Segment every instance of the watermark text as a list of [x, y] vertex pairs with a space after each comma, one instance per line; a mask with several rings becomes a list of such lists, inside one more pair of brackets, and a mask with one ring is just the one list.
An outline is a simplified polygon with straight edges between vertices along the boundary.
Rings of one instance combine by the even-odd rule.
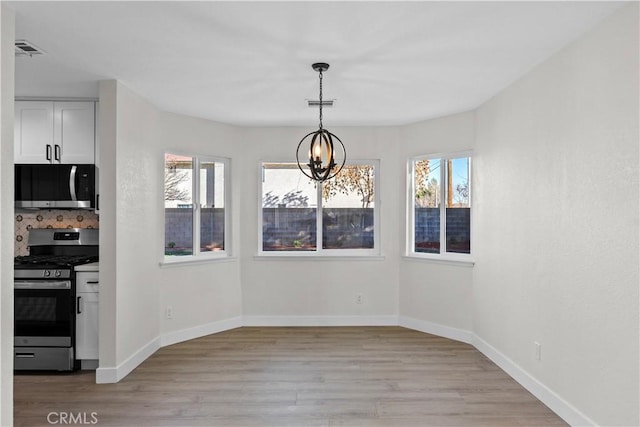
[[69, 412], [63, 411], [57, 412], [49, 412], [47, 416], [47, 422], [52, 425], [94, 425], [98, 423], [98, 412]]

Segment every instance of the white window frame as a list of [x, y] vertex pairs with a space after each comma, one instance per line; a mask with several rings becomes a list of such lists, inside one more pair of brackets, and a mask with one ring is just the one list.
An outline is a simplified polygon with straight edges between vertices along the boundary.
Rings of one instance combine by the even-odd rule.
[[290, 159], [286, 160], [263, 160], [259, 161], [258, 188], [258, 257], [278, 257], [327, 258], [331, 257], [335, 258], [340, 257], [380, 257], [381, 253], [380, 240], [381, 227], [380, 222], [380, 207], [381, 203], [380, 194], [380, 159], [348, 159], [345, 166], [352, 165], [372, 165], [374, 168], [374, 212], [373, 216], [374, 224], [374, 235], [373, 248], [353, 249], [322, 249], [322, 243], [323, 231], [322, 222], [323, 218], [322, 211], [324, 209], [322, 197], [322, 185], [318, 185], [316, 189], [318, 202], [316, 220], [316, 249], [313, 251], [263, 251], [263, 225], [262, 198], [263, 168], [265, 164], [291, 164], [296, 165]]
[[[472, 151], [461, 151], [463, 152], [445, 153], [440, 153], [417, 156], [410, 158], [407, 163], [407, 214], [406, 247], [405, 256], [412, 258], [439, 261], [464, 263], [473, 265], [473, 244], [474, 240], [473, 236], [474, 232], [473, 225], [473, 195], [472, 166], [473, 160]], [[451, 252], [447, 252], [446, 247], [446, 198], [442, 197], [439, 208], [440, 214], [440, 246], [441, 250], [439, 254], [415, 252], [415, 192], [414, 167], [415, 163], [421, 160], [427, 160], [436, 159], [441, 161], [440, 174], [440, 190], [442, 195], [446, 195], [446, 167], [443, 167], [447, 159], [468, 158], [469, 195], [470, 219], [470, 235], [471, 243], [470, 254], [464, 254]]]
[[[170, 256], [165, 255], [164, 248], [166, 243], [165, 238], [166, 216], [164, 212], [164, 180], [163, 178], [162, 195], [163, 216], [162, 227], [162, 262], [159, 264], [176, 264], [229, 259], [232, 256], [230, 232], [231, 228], [230, 222], [231, 216], [230, 210], [231, 205], [230, 184], [230, 167], [231, 161], [229, 158], [214, 156], [189, 154], [178, 151], [167, 151], [163, 153], [162, 162], [162, 169], [164, 175], [165, 163], [165, 155], [170, 154], [192, 158], [192, 213], [193, 217], [192, 236], [193, 247], [192, 255]], [[219, 251], [209, 251], [203, 252], [200, 250], [201, 212], [202, 207], [198, 200], [198, 196], [200, 193], [200, 165], [204, 162], [208, 162], [223, 163], [224, 169], [224, 249]]]

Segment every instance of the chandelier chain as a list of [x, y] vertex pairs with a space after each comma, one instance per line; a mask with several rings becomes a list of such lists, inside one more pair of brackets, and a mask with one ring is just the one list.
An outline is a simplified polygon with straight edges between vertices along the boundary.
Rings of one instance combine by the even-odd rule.
[[322, 121], [323, 117], [323, 101], [322, 88], [323, 76], [322, 69], [320, 69], [319, 74], [319, 129], [321, 130], [323, 129], [323, 125]]

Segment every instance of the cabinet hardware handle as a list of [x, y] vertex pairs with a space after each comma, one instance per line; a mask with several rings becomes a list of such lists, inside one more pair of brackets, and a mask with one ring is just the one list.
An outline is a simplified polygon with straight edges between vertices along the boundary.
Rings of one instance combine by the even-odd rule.
[[87, 281], [87, 284], [99, 284], [99, 281]]
[[82, 312], [80, 308], [81, 298], [83, 297], [79, 296], [77, 298], [77, 314], [81, 314]]
[[46, 147], [46, 159], [49, 161], [51, 161], [52, 148], [51, 145], [47, 144]]
[[60, 157], [61, 157], [60, 152], [60, 147], [57, 143], [55, 146], [55, 160], [59, 161], [61, 160]]

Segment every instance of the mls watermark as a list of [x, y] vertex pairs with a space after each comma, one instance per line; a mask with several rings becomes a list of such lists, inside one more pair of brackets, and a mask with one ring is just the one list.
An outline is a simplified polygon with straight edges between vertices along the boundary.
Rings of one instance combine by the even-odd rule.
[[67, 412], [63, 411], [57, 412], [49, 412], [47, 416], [47, 422], [52, 425], [94, 425], [98, 423], [98, 412]]

